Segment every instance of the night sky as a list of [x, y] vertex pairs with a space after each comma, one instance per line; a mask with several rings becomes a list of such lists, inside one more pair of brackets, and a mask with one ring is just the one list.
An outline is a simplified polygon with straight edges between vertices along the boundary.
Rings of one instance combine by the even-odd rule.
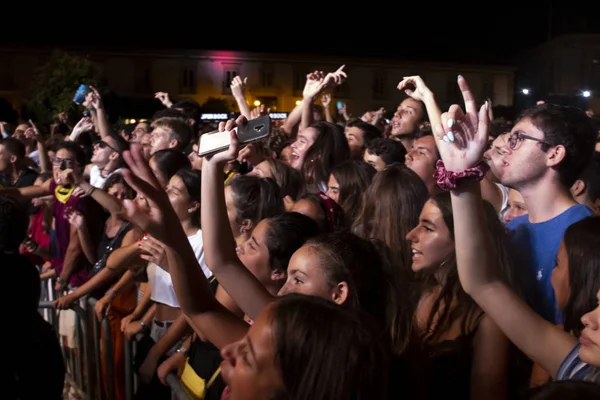
[[[497, 3], [487, 2], [465, 8], [462, 3], [455, 2], [432, 8], [430, 2], [389, 4], [370, 2], [365, 6], [355, 6], [348, 2], [340, 3], [331, 9], [311, 10], [313, 3], [278, 3], [283, 8], [278, 12], [265, 6], [265, 11], [244, 10], [241, 14], [247, 16], [243, 21], [227, 22], [223, 17], [236, 14], [233, 8], [184, 12], [185, 16], [198, 15], [191, 23], [185, 23], [180, 14], [182, 9], [165, 7], [156, 9], [166, 23], [157, 22], [152, 16], [152, 10], [119, 11], [116, 18], [112, 12], [73, 20], [56, 10], [48, 11], [52, 14], [42, 22], [36, 22], [36, 30], [15, 28], [5, 25], [0, 38], [0, 46], [13, 45], [78, 46], [129, 49], [141, 48], [238, 50], [390, 58], [409, 60], [517, 65], [520, 56], [530, 48], [543, 42], [549, 37], [564, 33], [600, 33], [600, 16], [594, 3], [546, 1], [519, 1], [508, 0]], [[295, 4], [299, 12], [293, 13], [284, 10]], [[86, 22], [91, 28], [81, 27]]]

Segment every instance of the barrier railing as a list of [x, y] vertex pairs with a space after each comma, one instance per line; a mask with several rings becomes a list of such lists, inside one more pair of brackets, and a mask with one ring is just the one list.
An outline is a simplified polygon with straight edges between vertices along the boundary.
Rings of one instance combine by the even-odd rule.
[[[77, 351], [72, 358], [68, 349], [64, 347], [61, 339], [60, 343], [68, 373], [72, 374], [72, 378], [77, 385], [77, 389], [82, 392], [87, 400], [107, 398], [109, 400], [115, 400], [115, 391], [114, 380], [115, 376], [112, 337], [110, 323], [106, 315], [99, 324], [94, 311], [97, 300], [90, 297], [85, 300], [86, 309], [82, 309], [79, 302], [75, 302], [68, 308], [75, 313], [74, 319], [75, 337], [77, 341]], [[125, 400], [133, 400], [136, 384], [135, 380], [136, 376], [133, 369], [133, 358], [135, 342], [125, 338], [124, 345]], [[59, 335], [59, 318], [53, 304], [55, 298], [54, 291], [54, 283], [51, 279], [43, 283], [46, 300], [39, 303], [38, 307], [44, 317], [53, 327]], [[166, 383], [171, 389], [174, 400], [192, 400], [180, 380], [175, 373], [169, 373], [166, 378]], [[102, 341], [100, 337], [100, 329], [102, 329]], [[105, 396], [102, 395], [104, 385]]]
[[175, 374], [171, 372], [165, 378], [166, 382], [171, 389], [173, 395], [176, 400], [191, 400], [186, 391], [181, 381]]
[[[84, 378], [87, 388], [92, 388], [93, 386], [91, 370], [92, 371], [93, 366], [92, 361], [92, 349], [90, 348], [89, 341], [84, 345], [84, 338], [88, 338], [89, 331], [87, 321], [87, 313], [78, 304], [74, 303], [70, 307], [71, 310], [75, 312], [75, 325], [76, 335], [78, 342], [78, 350], [82, 352], [82, 356], [79, 363], [76, 356], [71, 370], [79, 387], [85, 394], [86, 399], [92, 400], [92, 393], [89, 389], [86, 391], [83, 384]], [[54, 310], [53, 301], [41, 301], [38, 307], [43, 309]], [[82, 370], [81, 365], [81, 359], [83, 359], [85, 364], [85, 371]], [[63, 347], [63, 356], [65, 356], [65, 350]], [[65, 357], [67, 363], [70, 357]], [[54, 312], [54, 318], [56, 321], [56, 315]]]

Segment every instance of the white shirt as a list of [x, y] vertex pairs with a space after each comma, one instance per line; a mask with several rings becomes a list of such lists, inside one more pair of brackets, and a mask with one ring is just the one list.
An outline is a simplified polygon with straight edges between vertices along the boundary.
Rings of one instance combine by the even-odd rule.
[[106, 181], [112, 174], [116, 173], [120, 173], [121, 169], [118, 169], [110, 173], [105, 177], [102, 176], [100, 168], [96, 165], [93, 165], [91, 169], [90, 170], [90, 185], [94, 187], [102, 190]]
[[[151, 290], [151, 299], [156, 302], [176, 308], [180, 308], [174, 289], [170, 274], [162, 268], [154, 263], [150, 262], [147, 268], [148, 278]], [[201, 228], [197, 233], [188, 237], [189, 242], [204, 273], [207, 278], [212, 277], [212, 273], [205, 264], [202, 235]]]

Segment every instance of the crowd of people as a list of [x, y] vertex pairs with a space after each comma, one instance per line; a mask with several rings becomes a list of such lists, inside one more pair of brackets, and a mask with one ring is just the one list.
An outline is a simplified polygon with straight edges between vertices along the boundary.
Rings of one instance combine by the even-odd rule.
[[[543, 103], [524, 111], [516, 120], [495, 119], [490, 102], [478, 103], [462, 75], [456, 78], [464, 102], [442, 111], [423, 78], [407, 76], [396, 87], [406, 95], [388, 122], [383, 109], [365, 112], [361, 118], [351, 118], [344, 106], [334, 109], [331, 92], [349, 78], [342, 67], [332, 72], [315, 71], [307, 75], [301, 103], [282, 121], [273, 121], [266, 140], [240, 144], [235, 129], [268, 112], [264, 107], [251, 110], [246, 99], [247, 80], [235, 76], [230, 87], [241, 113], [238, 118], [213, 125], [200, 120], [199, 105], [192, 100], [171, 101], [167, 93], [155, 93], [165, 107], [149, 120], [132, 127], [112, 126], [99, 91], [92, 86], [86, 95], [80, 120], [74, 124], [64, 115], [47, 128], [28, 121], [13, 128], [1, 123], [0, 158], [0, 259], [15, 289], [9, 300], [11, 368], [10, 399], [61, 398], [67, 391], [64, 355], [77, 356], [72, 304], [86, 308], [89, 296], [97, 300], [93, 311], [98, 319], [108, 318], [111, 328], [112, 356], [103, 355], [101, 364], [113, 363], [115, 398], [125, 399], [124, 340], [136, 340], [135, 370], [138, 380], [136, 399], [170, 399], [172, 394], [164, 379], [172, 372], [179, 376], [191, 399], [438, 399], [600, 399], [600, 217], [600, 160], [596, 152], [600, 124], [579, 108]], [[39, 314], [40, 282], [53, 278], [60, 323], [57, 333]], [[208, 157], [199, 157], [199, 139], [215, 130], [229, 133], [229, 147]]]

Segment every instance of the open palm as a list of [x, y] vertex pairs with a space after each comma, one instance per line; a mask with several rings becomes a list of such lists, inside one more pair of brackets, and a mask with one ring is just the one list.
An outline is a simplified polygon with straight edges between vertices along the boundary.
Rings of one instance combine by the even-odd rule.
[[143, 208], [137, 205], [136, 201], [128, 200], [124, 200], [125, 213], [124, 218], [135, 224], [145, 232], [166, 243], [169, 238], [169, 233], [171, 229], [181, 229], [181, 225], [177, 216], [171, 205], [167, 194], [158, 181], [141, 152], [141, 147], [137, 144], [132, 144], [130, 151], [124, 152], [124, 158], [129, 167], [123, 171], [123, 175], [128, 184], [138, 192], [144, 195], [148, 203], [148, 208]]
[[457, 105], [452, 105], [447, 112], [442, 114], [440, 123], [436, 124], [432, 127], [441, 157], [447, 171], [460, 172], [475, 166], [482, 160], [483, 154], [487, 147], [489, 124], [489, 120], [485, 105], [478, 111], [473, 96], [465, 79], [460, 75], [458, 82], [465, 104], [466, 113]]

